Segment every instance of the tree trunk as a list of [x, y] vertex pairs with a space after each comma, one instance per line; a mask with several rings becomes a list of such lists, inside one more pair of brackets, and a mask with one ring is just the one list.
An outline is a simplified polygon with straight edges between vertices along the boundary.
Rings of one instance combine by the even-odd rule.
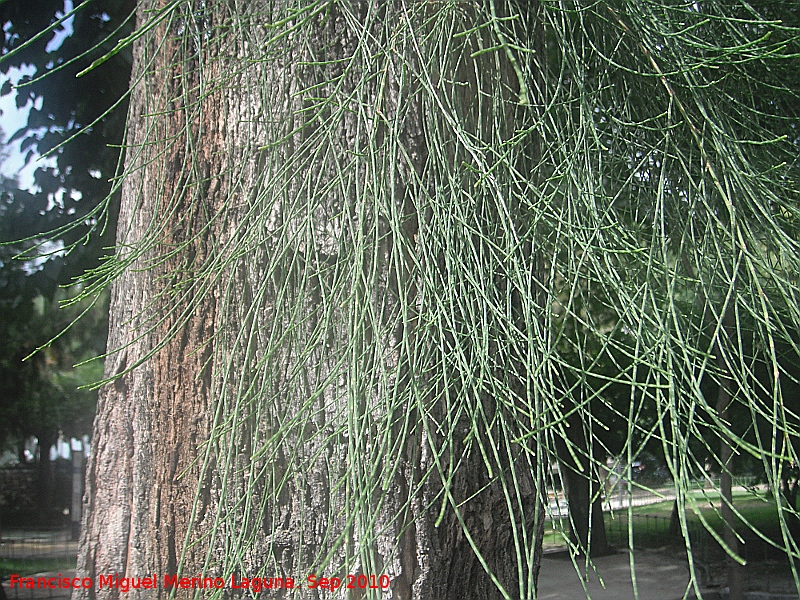
[[679, 514], [679, 502], [676, 498], [670, 515], [669, 530], [668, 528], [669, 537], [673, 539], [677, 539], [681, 537], [682, 533]]
[[775, 497], [784, 502], [788, 509], [784, 517], [786, 521], [789, 533], [794, 540], [800, 540], [800, 518], [795, 511], [797, 510], [797, 503], [798, 491], [800, 491], [800, 476], [798, 476], [797, 469], [788, 463], [784, 468], [781, 478], [781, 484], [778, 497], [777, 493]]
[[605, 529], [602, 508], [602, 500], [598, 493], [599, 484], [587, 471], [581, 472], [566, 466], [563, 473], [568, 504], [571, 532], [571, 541], [581, 553], [587, 553], [592, 557], [602, 556], [608, 553], [608, 544]]
[[[451, 249], [424, 251], [423, 244], [440, 234], [426, 228], [420, 207], [435, 190], [424, 167], [431, 152], [447, 154], [447, 148], [429, 148], [420, 80], [408, 80], [436, 64], [423, 64], [414, 39], [397, 36], [388, 24], [428, 27], [400, 5], [359, 1], [294, 16], [279, 27], [287, 13], [266, 2], [179, 5], [142, 2], [137, 16], [143, 24], [160, 4], [169, 7], [163, 19], [135, 45], [127, 167], [118, 231], [118, 261], [126, 267], [113, 288], [106, 377], [115, 379], [100, 392], [92, 455], [87, 468], [86, 506], [78, 572], [95, 580], [92, 590], [75, 590], [73, 598], [119, 598], [120, 587], [98, 585], [101, 577], [158, 577], [158, 589], [130, 589], [128, 599], [168, 597], [163, 576], [222, 577], [224, 597], [244, 577], [292, 579], [298, 598], [330, 597], [330, 592], [310, 588], [307, 576], [389, 578], [392, 599], [533, 598], [543, 537], [542, 469], [517, 404], [532, 398], [527, 349], [500, 365], [492, 376], [507, 383], [510, 399], [488, 390], [475, 391], [455, 363], [463, 349], [456, 338], [459, 325], [424, 339], [418, 316], [438, 297], [419, 288], [442, 276], [439, 262]], [[470, 66], [457, 66], [472, 41], [462, 47], [438, 49], [454, 67], [452, 93], [476, 94], [482, 75]], [[353, 59], [383, 54], [386, 60], [364, 65]], [[361, 188], [379, 179], [391, 182], [376, 190]], [[193, 597], [198, 589], [178, 589], [177, 597]], [[483, 352], [502, 355], [497, 343]], [[383, 194], [386, 212], [375, 208]], [[502, 87], [514, 94], [513, 78]], [[506, 64], [499, 78], [514, 72]]]
[[[736, 521], [733, 509], [731, 462], [733, 455], [732, 439], [723, 433], [720, 443], [720, 452], [719, 456], [721, 465], [720, 482], [721, 512], [724, 524], [723, 538], [729, 549], [738, 555], [740, 551], [738, 538], [736, 532]], [[726, 424], [730, 423], [729, 410], [733, 397], [733, 383], [730, 377], [731, 370], [729, 364], [728, 348], [718, 341], [715, 343], [718, 365], [721, 375], [716, 408], [720, 420]], [[727, 556], [729, 596], [730, 600], [744, 600], [746, 586], [744, 568], [732, 556]], [[722, 331], [725, 344], [733, 343], [735, 332], [735, 295], [729, 301], [723, 316]]]
[[[139, 577], [177, 573], [180, 565], [189, 572], [199, 572], [206, 559], [206, 548], [185, 544], [207, 533], [215, 512], [209, 507], [212, 473], [202, 464], [203, 446], [209, 439], [213, 422], [211, 346], [217, 312], [215, 299], [205, 294], [197, 269], [210, 259], [214, 241], [220, 237], [220, 223], [211, 223], [211, 217], [220, 211], [225, 198], [207, 174], [223, 172], [227, 164], [215, 150], [224, 144], [224, 124], [220, 94], [199, 98], [201, 80], [197, 55], [188, 54], [177, 21], [168, 19], [134, 48], [134, 79], [144, 77], [132, 91], [127, 164], [117, 236], [118, 260], [127, 267], [113, 284], [105, 377], [115, 379], [99, 392], [91, 456], [87, 466], [85, 504], [78, 572], [95, 580], [93, 589], [73, 591], [73, 598], [118, 598], [120, 588], [101, 585], [100, 576]], [[167, 597], [168, 591], [133, 590], [128, 597], [142, 598]], [[142, 3], [138, 11], [139, 24], [147, 21], [149, 10], [162, 3]], [[220, 66], [211, 65], [205, 75]]]
[[[715, 409], [724, 428], [730, 426], [730, 407], [734, 394], [731, 363], [735, 348], [737, 327], [735, 311], [736, 307], [736, 293], [735, 280], [732, 280], [733, 291], [725, 306], [720, 331], [713, 343], [713, 347], [719, 372], [719, 388]], [[719, 460], [721, 469], [720, 484], [721, 513], [724, 524], [723, 540], [730, 550], [738, 555], [739, 549], [739, 541], [735, 530], [736, 521], [733, 509], [731, 462], [734, 451], [732, 445], [733, 439], [723, 431], [720, 435], [720, 445]], [[730, 554], [726, 557], [730, 600], [743, 600], [746, 586], [744, 569]], [[681, 254], [681, 261], [687, 273], [695, 277], [695, 270], [686, 254]], [[700, 296], [704, 306], [704, 311], [708, 311], [710, 302], [706, 292], [702, 291]]]
[[596, 461], [591, 457], [585, 425], [581, 420], [581, 413], [575, 412], [568, 420], [569, 426], [566, 431], [573, 452], [570, 452], [563, 443], [559, 444], [559, 457], [562, 467], [562, 473], [569, 512], [571, 541], [580, 552], [594, 557], [606, 555], [609, 551], [602, 506], [601, 486], [596, 471]]
[[41, 431], [36, 433], [40, 446], [40, 458], [36, 465], [38, 494], [36, 500], [36, 507], [40, 526], [53, 526], [54, 520], [55, 462], [50, 460], [50, 449], [57, 439], [52, 431]]

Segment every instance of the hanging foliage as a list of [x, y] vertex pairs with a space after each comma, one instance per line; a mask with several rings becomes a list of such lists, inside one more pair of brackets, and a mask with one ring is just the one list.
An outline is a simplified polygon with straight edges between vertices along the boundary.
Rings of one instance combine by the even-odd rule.
[[[80, 568], [92, 573], [110, 569], [291, 577], [304, 584], [308, 573], [389, 575], [393, 592], [404, 598], [534, 598], [552, 461], [570, 459], [591, 474], [614, 445], [630, 465], [645, 447], [659, 448], [673, 477], [688, 552], [687, 513], [701, 514], [689, 483], [707, 477], [706, 458], [729, 477], [732, 454], [758, 459], [773, 490], [797, 460], [798, 254], [798, 13], [789, 3], [370, 2], [354, 1], [220, 2], [141, 2], [136, 33], [130, 121], [116, 257], [96, 277], [115, 284], [106, 382], [97, 425], [109, 453], [93, 455], [91, 510]], [[116, 501], [128, 533], [116, 542], [103, 510]], [[799, 550], [787, 524], [795, 507], [781, 507], [782, 547], [795, 558]], [[138, 455], [164, 443], [173, 454], [146, 461]], [[130, 485], [107, 490], [114, 468], [130, 477]], [[723, 488], [725, 521], [736, 512]], [[720, 541], [736, 557], [735, 534]], [[162, 533], [146, 531], [167, 519]]]

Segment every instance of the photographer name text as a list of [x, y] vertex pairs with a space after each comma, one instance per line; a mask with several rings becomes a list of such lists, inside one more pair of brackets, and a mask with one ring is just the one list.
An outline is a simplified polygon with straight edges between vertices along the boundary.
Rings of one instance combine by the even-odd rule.
[[[199, 575], [193, 577], [165, 574], [161, 576], [154, 574], [142, 577], [123, 577], [116, 574], [100, 575], [96, 581], [89, 577], [69, 577], [61, 574], [52, 577], [34, 576], [22, 576], [18, 574], [10, 574], [8, 584], [11, 589], [97, 589], [114, 588], [124, 593], [136, 589], [154, 589], [159, 587], [160, 582], [162, 589], [237, 589], [258, 592], [279, 589], [296, 589], [303, 584], [291, 577], [256, 577], [250, 578], [232, 574], [228, 577], [211, 577]], [[304, 583], [307, 588], [333, 592], [339, 588], [354, 589], [373, 589], [388, 590], [391, 582], [388, 575], [357, 575], [349, 574], [343, 577], [324, 577], [313, 573], [308, 575]]]

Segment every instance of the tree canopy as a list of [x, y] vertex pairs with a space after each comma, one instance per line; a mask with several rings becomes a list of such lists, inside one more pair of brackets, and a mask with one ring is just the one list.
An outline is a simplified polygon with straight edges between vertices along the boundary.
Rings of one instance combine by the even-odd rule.
[[[118, 52], [97, 68], [86, 71], [93, 61], [114, 48], [117, 42], [133, 30], [133, 1], [77, 2], [68, 16], [64, 0], [42, 0], [31, 2], [13, 0], [0, 4], [0, 22], [3, 26], [1, 73], [7, 76], [11, 69], [25, 67], [25, 72], [14, 88], [7, 78], [0, 89], [2, 95], [15, 93], [16, 106], [29, 108], [27, 123], [8, 138], [7, 144], [25, 155], [26, 162], [47, 155], [56, 160], [35, 169], [33, 190], [19, 189], [13, 180], [3, 181], [3, 201], [0, 205], [1, 243], [25, 241], [24, 245], [3, 246], [5, 290], [14, 293], [24, 288], [30, 293], [51, 296], [58, 285], [70, 284], [87, 270], [98, 266], [98, 261], [113, 245], [116, 213], [119, 195], [111, 184], [118, 168], [127, 111], [127, 97], [131, 60], [130, 50]], [[44, 239], [52, 242], [43, 251], [50, 256], [36, 276], [10, 267], [8, 258]], [[16, 283], [10, 283], [10, 270], [17, 275]], [[28, 254], [33, 257], [39, 253], [35, 250]]]
[[[4, 155], [23, 153], [27, 163], [47, 154], [51, 159], [35, 170], [33, 187], [25, 190], [16, 177], [4, 177], [0, 183], [0, 309], [3, 314], [0, 378], [3, 383], [4, 415], [0, 429], [0, 444], [34, 434], [48, 445], [60, 426], [71, 435], [89, 432], [97, 393], [75, 389], [99, 379], [98, 366], [72, 370], [72, 365], [105, 351], [107, 295], [76, 283], [78, 278], [99, 267], [113, 245], [119, 196], [112, 182], [119, 166], [126, 115], [131, 53], [125, 50], [81, 77], [75, 77], [132, 31], [132, 2], [93, 2], [67, 3], [56, 0], [35, 2], [9, 1], [1, 4], [2, 42], [0, 72], [7, 76], [0, 90], [1, 95], [15, 94], [16, 106], [29, 109], [26, 123], [6, 140]], [[69, 303], [69, 293], [87, 298], [59, 312], [58, 303]], [[12, 88], [11, 69], [23, 69], [24, 74]], [[80, 325], [69, 326], [84, 311], [88, 316]], [[90, 310], [89, 295], [100, 301]]]

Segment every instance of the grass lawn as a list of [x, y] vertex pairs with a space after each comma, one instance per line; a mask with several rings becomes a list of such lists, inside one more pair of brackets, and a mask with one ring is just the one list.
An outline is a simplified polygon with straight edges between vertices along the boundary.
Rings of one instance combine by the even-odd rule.
[[[734, 495], [734, 507], [740, 513], [742, 518], [737, 518], [737, 531], [746, 532], [754, 529], [771, 539], [782, 540], [777, 508], [774, 498], [761, 491], [736, 491]], [[637, 506], [632, 509], [634, 542], [635, 546], [650, 547], [664, 546], [670, 543], [669, 527], [674, 501], [670, 500], [644, 506]], [[718, 493], [707, 491], [697, 490], [686, 504], [686, 514], [687, 526], [690, 532], [698, 531], [704, 528], [704, 522], [721, 535], [723, 530], [723, 523], [720, 511], [721, 503]], [[610, 544], [617, 546], [628, 546], [628, 509], [605, 513], [606, 529]], [[567, 518], [546, 523], [544, 544], [546, 548], [564, 547], [569, 536], [569, 523]]]
[[45, 572], [61, 572], [75, 568], [76, 564], [75, 559], [55, 558], [50, 559], [44, 558], [34, 558], [30, 559], [0, 559], [0, 579], [6, 578], [10, 574], [28, 575]]

